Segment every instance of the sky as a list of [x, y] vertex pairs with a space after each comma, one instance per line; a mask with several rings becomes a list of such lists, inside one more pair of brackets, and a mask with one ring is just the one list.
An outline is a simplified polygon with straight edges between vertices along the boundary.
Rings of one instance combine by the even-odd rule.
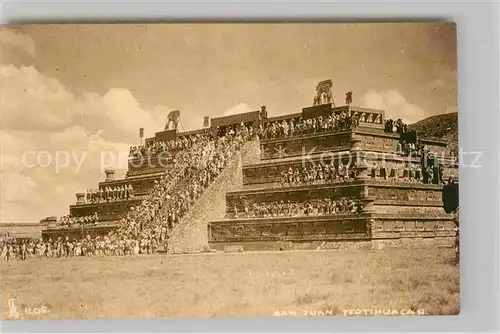
[[457, 111], [457, 69], [456, 26], [448, 23], [383, 23], [379, 24], [143, 24], [2, 26], [0, 32], [0, 123], [1, 175], [0, 221], [4, 223], [19, 222], [37, 222], [46, 216], [69, 214], [69, 205], [75, 203], [75, 193], [97, 187], [97, 182], [104, 180], [104, 167], [115, 168], [118, 179], [125, 175], [128, 146], [139, 144], [138, 127], [144, 127], [146, 138], [163, 129], [168, 111], [177, 109], [181, 111], [181, 131], [202, 127], [203, 116], [213, 117], [255, 110], [265, 104], [269, 116], [299, 112], [312, 104], [315, 86], [320, 80], [331, 79], [333, 98], [337, 105], [344, 105], [345, 92], [353, 91], [353, 105], [386, 110], [386, 117], [403, 118], [408, 124], [433, 115]]

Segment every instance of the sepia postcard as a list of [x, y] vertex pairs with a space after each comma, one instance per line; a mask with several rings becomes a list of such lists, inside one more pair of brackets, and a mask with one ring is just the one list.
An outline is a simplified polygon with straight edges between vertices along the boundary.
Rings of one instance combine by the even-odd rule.
[[258, 317], [327, 317], [456, 315], [460, 313], [458, 189], [459, 185], [456, 24], [441, 22], [437, 23], [273, 24], [113, 24], [5, 25], [0, 28], [0, 115], [1, 173], [0, 232], [2, 312], [3, 320]]

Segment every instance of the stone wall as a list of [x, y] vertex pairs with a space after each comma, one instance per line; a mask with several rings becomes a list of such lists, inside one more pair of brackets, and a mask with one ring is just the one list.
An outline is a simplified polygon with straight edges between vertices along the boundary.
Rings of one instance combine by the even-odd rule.
[[121, 186], [130, 184], [134, 190], [134, 194], [139, 196], [147, 194], [151, 190], [154, 185], [154, 181], [159, 181], [161, 177], [165, 171], [161, 170], [155, 174], [151, 174], [132, 177], [129, 176], [123, 179], [111, 181], [99, 182], [99, 188]]
[[317, 134], [313, 134], [302, 136], [296, 136], [272, 140], [263, 140], [261, 144], [261, 159], [271, 159], [297, 156], [315, 153], [335, 151], [345, 150], [349, 150], [351, 146], [350, 137], [351, 139], [351, 131], [343, 131], [341, 132], [332, 132]]
[[452, 215], [413, 215], [409, 214], [389, 215], [361, 215], [347, 214], [345, 215], [314, 217], [287, 217], [256, 219], [247, 219], [216, 221], [209, 224], [209, 246], [216, 249], [225, 249], [227, 245], [241, 246], [243, 250], [249, 250], [268, 249], [272, 250], [301, 249], [312, 249], [317, 246], [321, 249], [352, 248], [377, 248], [390, 246], [421, 245], [450, 246], [453, 242], [455, 235], [453, 219]]
[[443, 175], [443, 180], [447, 180], [451, 178], [455, 180], [458, 180], [459, 178], [459, 171], [458, 164], [447, 168], [444, 168]]
[[447, 147], [447, 142], [443, 140], [419, 138], [422, 144], [423, 144], [432, 152], [436, 154], [441, 157], [449, 156], [450, 154], [450, 148]]
[[355, 136], [360, 139], [360, 148], [365, 151], [380, 151], [390, 153], [397, 152], [397, 148], [399, 140], [399, 134], [394, 134], [384, 133], [383, 131], [377, 132], [371, 132], [367, 131], [355, 130], [354, 133]]
[[372, 248], [372, 242], [370, 241], [359, 239], [360, 240], [340, 241], [342, 240], [328, 241], [320, 241], [322, 240], [314, 241], [255, 241], [235, 242], [231, 241], [214, 243], [210, 243], [210, 247], [214, 249], [227, 252], [244, 251], [279, 251], [302, 250], [313, 250], [317, 251], [332, 250], [357, 249], [368, 249]]
[[[392, 153], [397, 151], [397, 145], [399, 141], [399, 134], [386, 133], [379, 129], [373, 129], [357, 128], [352, 130], [324, 132], [302, 135], [295, 135], [290, 137], [266, 140], [262, 140], [261, 146], [262, 154], [262, 159], [269, 159], [298, 156], [306, 154], [319, 153], [343, 150], [352, 148], [352, 140], [355, 136], [359, 141], [359, 145], [362, 150], [379, 152]], [[428, 141], [428, 147], [439, 151], [442, 149], [441, 142], [437, 143]]]
[[432, 216], [414, 215], [405, 215], [399, 214], [396, 216], [387, 215], [383, 217], [372, 218], [370, 222], [371, 227], [372, 243], [373, 248], [395, 247], [420, 245], [425, 246], [452, 246], [455, 239], [456, 233], [452, 215], [436, 215]]
[[349, 214], [341, 215], [317, 217], [287, 217], [252, 219], [243, 219], [216, 221], [209, 224], [209, 240], [213, 243], [221, 242], [272, 241], [293, 241], [346, 240], [365, 239], [369, 238], [369, 228], [367, 225], [367, 219], [359, 215]]
[[[346, 150], [350, 150], [354, 144], [353, 139], [357, 140], [359, 149], [368, 152], [374, 152], [394, 154], [398, 151], [398, 144], [400, 140], [399, 134], [390, 133], [386, 133], [379, 129], [356, 128], [351, 130], [343, 131], [336, 131], [304, 135], [268, 140], [262, 140], [261, 145], [261, 158], [264, 160], [280, 158], [293, 157], [316, 154], [323, 154], [329, 152], [336, 152]], [[421, 141], [428, 149], [442, 158], [450, 156], [450, 150], [447, 146], [446, 142], [441, 140], [421, 139]]]
[[452, 215], [428, 215], [424, 216], [420, 215], [405, 215], [401, 214], [395, 215], [388, 214], [386, 215], [377, 215], [372, 218], [370, 222], [371, 226], [371, 235], [373, 239], [387, 239], [409, 237], [409, 238], [420, 237], [450, 237], [454, 236], [454, 224]]
[[385, 205], [392, 205], [396, 204], [405, 205], [425, 205], [429, 203], [432, 205], [442, 205], [442, 185], [412, 183], [396, 183], [384, 182], [380, 182], [368, 182], [368, 195], [374, 197], [379, 204], [388, 203]]
[[404, 214], [427, 215], [441, 215], [445, 213], [443, 206], [438, 203], [433, 203], [426, 206], [414, 205], [392, 205], [382, 204], [379, 202], [375, 201], [373, 211], [376, 213], [381, 213]]

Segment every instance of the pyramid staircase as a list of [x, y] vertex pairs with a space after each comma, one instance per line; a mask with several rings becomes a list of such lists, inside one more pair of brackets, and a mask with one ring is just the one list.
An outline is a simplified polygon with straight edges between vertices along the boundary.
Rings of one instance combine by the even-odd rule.
[[[98, 213], [98, 220], [96, 225], [68, 227], [49, 226], [42, 231], [42, 238], [46, 240], [50, 239], [54, 240], [59, 237], [63, 237], [67, 236], [71, 238], [78, 239], [84, 238], [88, 235], [92, 237], [99, 236], [105, 236], [110, 232], [118, 229], [120, 220], [126, 217], [132, 207], [136, 208], [140, 206], [143, 200], [151, 193], [156, 182], [159, 182], [164, 175], [167, 175], [167, 169], [170, 165], [165, 161], [161, 161], [159, 156], [145, 158], [139, 159], [129, 158], [128, 171], [124, 178], [115, 180], [114, 175], [114, 170], [106, 170], [106, 180], [98, 183], [98, 188], [117, 187], [128, 185], [132, 186], [134, 193], [133, 198], [92, 203], [86, 202], [85, 197], [85, 193], [76, 193], [77, 203], [70, 206], [70, 215], [76, 217], [81, 217], [93, 215], [94, 213]], [[198, 144], [184, 151], [181, 150], [175, 151], [177, 160], [182, 159], [182, 155], [188, 151], [197, 148]], [[180, 179], [176, 182], [181, 182], [185, 180]]]
[[[276, 121], [305, 119], [332, 113], [362, 114], [359, 124], [356, 128], [247, 142], [235, 158], [201, 195], [189, 211], [169, 233], [168, 253], [178, 253], [200, 251], [209, 248], [223, 250], [233, 249], [254, 250], [325, 249], [350, 247], [365, 248], [412, 245], [452, 245], [455, 236], [453, 215], [444, 213], [442, 199], [443, 185], [429, 184], [414, 176], [413, 167], [421, 165], [420, 158], [403, 156], [399, 151], [400, 135], [384, 132], [384, 111], [352, 106], [334, 107], [330, 103], [302, 109], [301, 113], [268, 118], [264, 107], [259, 111], [213, 119], [211, 128], [180, 134], [164, 131], [147, 140], [162, 140], [209, 131], [213, 134], [246, 121], [255, 127]], [[43, 239], [67, 236], [78, 238], [86, 236], [104, 235], [118, 227], [117, 222], [126, 215], [132, 206], [136, 207], [165, 173], [165, 168], [152, 167], [150, 161], [143, 165], [138, 165], [131, 159], [126, 177], [115, 181], [113, 171], [106, 171], [106, 178], [98, 187], [132, 185], [135, 197], [128, 200], [100, 203], [85, 203], [84, 193], [77, 193], [77, 203], [69, 208], [72, 216], [86, 216], [97, 212], [100, 218], [97, 226], [68, 228], [52, 227], [42, 230]], [[245, 208], [254, 203], [259, 205], [277, 202], [315, 203], [326, 199], [335, 200], [348, 197], [357, 208], [356, 212], [345, 212], [330, 214], [276, 214], [264, 217], [244, 214]], [[317, 164], [331, 165], [333, 160], [334, 167], [356, 165], [356, 175], [346, 180], [282, 186], [281, 179], [283, 172]], [[419, 141], [439, 156], [438, 161], [444, 165], [443, 179], [458, 178], [458, 164], [449, 154], [446, 142], [432, 139], [419, 138]]]
[[224, 170], [201, 195], [196, 201], [185, 216], [181, 220], [169, 233], [168, 246], [167, 253], [188, 253], [204, 251], [208, 249], [208, 245], [207, 222], [223, 218], [226, 212], [225, 204], [227, 191], [234, 191], [242, 187], [243, 182], [242, 165], [243, 161], [250, 162], [259, 160], [259, 142], [255, 140], [246, 143]]

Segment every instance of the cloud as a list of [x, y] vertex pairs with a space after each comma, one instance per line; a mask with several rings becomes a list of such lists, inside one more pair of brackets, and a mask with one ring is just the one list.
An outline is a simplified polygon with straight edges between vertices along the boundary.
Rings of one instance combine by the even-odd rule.
[[0, 173], [0, 187], [1, 195], [0, 218], [4, 223], [4, 216], [8, 219], [17, 215], [25, 210], [29, 206], [38, 204], [41, 198], [37, 194], [37, 185], [31, 177], [24, 176], [17, 173], [7, 173]]
[[224, 111], [223, 116], [226, 116], [238, 114], [247, 112], [254, 111], [254, 109], [251, 109], [247, 104], [243, 103], [240, 103], [236, 105], [232, 107], [231, 107]]
[[22, 66], [19, 68], [11, 65], [0, 67], [0, 97], [0, 108], [2, 119], [2, 129], [6, 129], [32, 131], [36, 130], [53, 131], [60, 130], [68, 126], [72, 123], [72, 116], [70, 108], [75, 102], [75, 96], [56, 80], [41, 74], [33, 67]]
[[34, 222], [46, 216], [67, 214], [69, 205], [75, 203], [75, 193], [97, 187], [97, 183], [104, 180], [103, 169], [112, 168], [117, 170], [117, 177], [123, 177], [127, 168], [129, 146], [138, 143], [138, 127], [144, 127], [147, 136], [162, 128], [165, 111], [171, 109], [160, 105], [144, 109], [128, 89], [114, 88], [102, 95], [91, 92], [80, 95], [75, 95], [59, 81], [40, 72], [32, 66], [24, 67], [6, 66], [0, 65], [0, 114], [1, 118], [0, 135], [2, 189], [0, 200], [1, 205], [0, 218], [2, 222]]
[[1, 191], [3, 195], [6, 202], [23, 202], [30, 199], [33, 193], [36, 188], [36, 184], [32, 178], [28, 177], [15, 173], [2, 173], [0, 176]]
[[130, 141], [138, 139], [139, 127], [144, 127], [147, 136], [152, 135], [156, 132], [163, 129], [164, 125], [163, 118], [167, 116], [159, 113], [164, 110], [169, 109], [164, 106], [156, 106], [150, 109], [143, 109], [129, 90], [120, 88], [113, 88], [102, 96], [95, 93], [86, 94], [73, 105], [73, 114], [76, 118], [73, 123], [79, 123], [95, 132], [100, 129], [106, 129], [106, 136], [112, 135], [112, 137]]
[[128, 150], [129, 144], [105, 140], [101, 137], [90, 138], [86, 130], [79, 126], [73, 126], [60, 132], [49, 133], [41, 132], [2, 132], [2, 162], [1, 171], [2, 175], [1, 212], [0, 217], [2, 221], [13, 222], [38, 221], [42, 216], [56, 215], [60, 216], [68, 213], [68, 206], [75, 203], [75, 193], [90, 188], [95, 188], [98, 182], [104, 179], [103, 169], [112, 168], [117, 170], [117, 177], [124, 176], [127, 166]]
[[0, 48], [8, 50], [13, 48], [15, 49], [19, 49], [31, 55], [31, 56], [35, 55], [35, 43], [31, 37], [8, 28], [2, 28], [0, 31]]
[[0, 97], [0, 108], [2, 119], [2, 129], [32, 131], [43, 131], [47, 132], [60, 131], [74, 124], [78, 124], [94, 133], [101, 129], [106, 129], [106, 137], [131, 141], [138, 138], [138, 127], [144, 127], [147, 135], [152, 134], [162, 128], [164, 122], [160, 113], [168, 108], [164, 106], [155, 106], [149, 109], [142, 108], [131, 92], [122, 88], [113, 88], [103, 95], [92, 93], [87, 93], [80, 96], [76, 96], [57, 80], [41, 73], [32, 66], [22, 66], [18, 68], [12, 65], [2, 66], [0, 68]]
[[401, 118], [406, 123], [410, 124], [429, 116], [427, 112], [418, 106], [407, 101], [405, 97], [397, 90], [388, 90], [383, 92], [373, 91], [366, 92], [362, 99], [362, 105], [371, 108], [385, 110], [385, 117], [394, 119]]

